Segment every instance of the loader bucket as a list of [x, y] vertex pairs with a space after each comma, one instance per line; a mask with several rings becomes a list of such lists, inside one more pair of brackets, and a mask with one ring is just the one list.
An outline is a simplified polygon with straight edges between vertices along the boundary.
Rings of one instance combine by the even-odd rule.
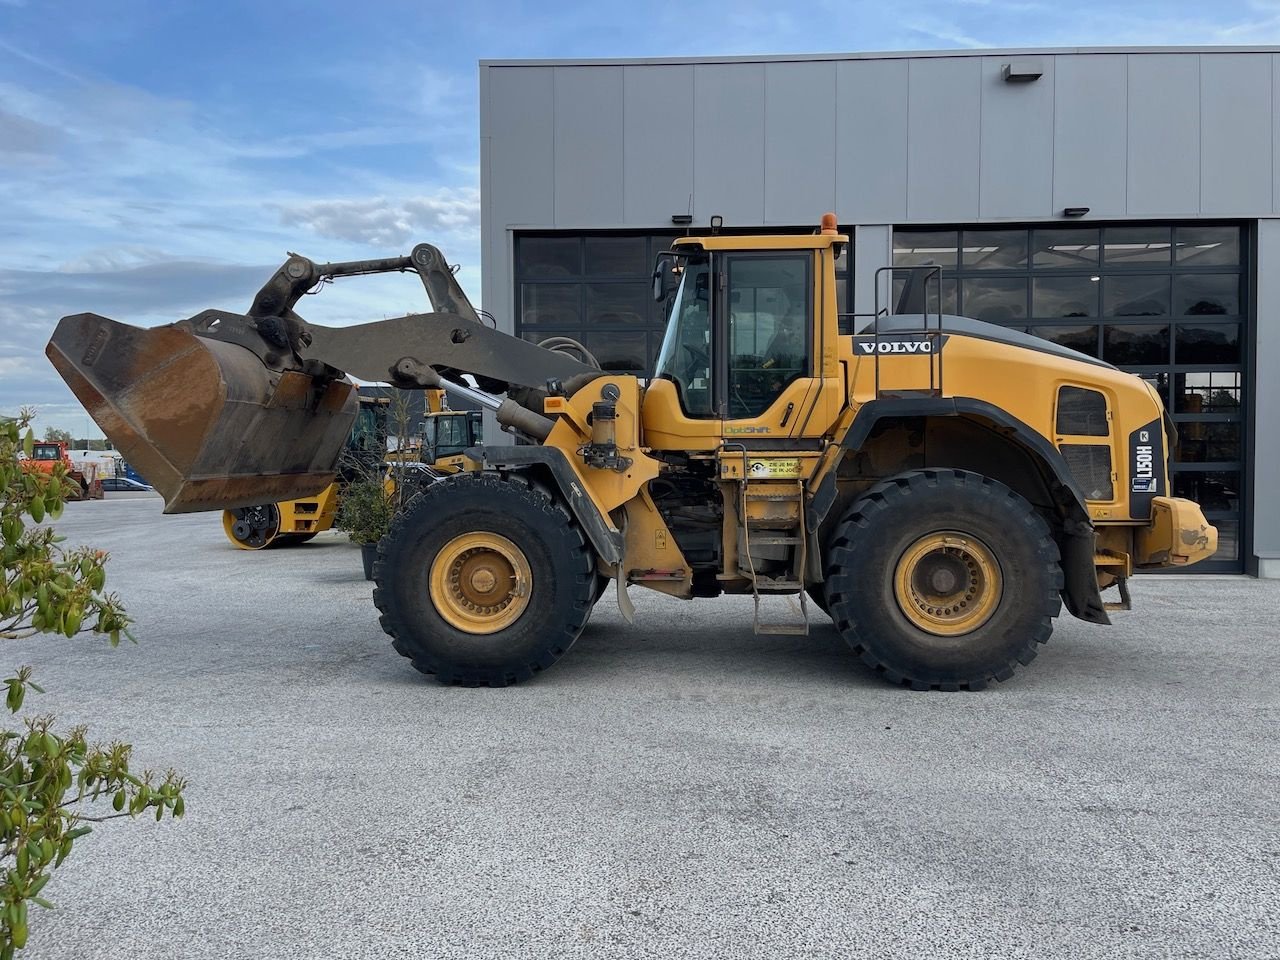
[[63, 317], [45, 351], [81, 403], [125, 458], [164, 496], [166, 514], [228, 509], [311, 496], [331, 482], [359, 403], [354, 386], [345, 379], [318, 386], [306, 373], [269, 370], [255, 353], [239, 345], [198, 336], [178, 326], [142, 329], [89, 313]]

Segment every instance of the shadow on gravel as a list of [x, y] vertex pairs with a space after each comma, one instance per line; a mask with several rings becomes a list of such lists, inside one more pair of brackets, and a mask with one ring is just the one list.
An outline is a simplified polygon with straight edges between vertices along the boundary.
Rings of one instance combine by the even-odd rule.
[[[620, 682], [629, 686], [666, 685], [683, 679], [711, 685], [801, 684], [828, 683], [856, 688], [883, 687], [883, 681], [860, 661], [839, 638], [828, 621], [814, 625], [809, 637], [753, 635], [750, 620], [696, 632], [663, 633], [664, 625], [654, 623], [645, 628], [591, 622], [574, 645], [554, 666], [520, 686], [562, 691], [575, 687], [595, 692]], [[435, 684], [433, 679], [417, 672], [406, 659], [400, 661], [404, 669], [392, 680], [399, 685]]]

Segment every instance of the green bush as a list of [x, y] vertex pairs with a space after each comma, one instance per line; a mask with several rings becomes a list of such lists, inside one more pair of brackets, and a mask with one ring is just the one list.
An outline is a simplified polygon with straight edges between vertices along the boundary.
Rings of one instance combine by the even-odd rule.
[[[0, 729], [0, 960], [8, 960], [28, 942], [28, 904], [52, 907], [42, 894], [53, 873], [73, 852], [76, 842], [93, 829], [87, 824], [154, 811], [155, 819], [183, 816], [185, 781], [171, 770], [162, 776], [130, 770], [131, 746], [117, 741], [105, 746], [90, 742], [85, 726], [57, 732], [54, 717], [24, 717], [20, 729]], [[128, 617], [116, 596], [105, 592], [107, 554], [90, 548], [65, 549], [52, 527], [38, 526], [43, 519], [60, 517], [69, 484], [59, 463], [50, 474], [39, 472], [19, 456], [30, 457], [34, 438], [29, 426], [32, 414], [25, 410], [17, 419], [0, 418], [0, 558], [4, 575], [0, 581], [0, 639], [16, 639], [41, 634], [98, 634], [115, 647], [122, 635], [132, 640]], [[14, 716], [20, 712], [29, 691], [43, 693], [26, 666], [4, 682], [6, 707]], [[110, 812], [92, 814], [94, 800], [110, 806]]]
[[342, 493], [335, 525], [339, 529], [345, 531], [353, 542], [362, 544], [379, 542], [388, 531], [395, 512], [394, 498], [387, 490], [382, 479], [377, 476], [361, 477], [348, 485]]

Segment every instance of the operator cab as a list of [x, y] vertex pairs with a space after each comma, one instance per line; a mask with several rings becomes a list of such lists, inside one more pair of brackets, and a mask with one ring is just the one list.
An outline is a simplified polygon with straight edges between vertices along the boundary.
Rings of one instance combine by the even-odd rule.
[[433, 463], [440, 459], [457, 455], [481, 442], [482, 426], [482, 416], [480, 411], [436, 411], [421, 423], [422, 451], [422, 462]]
[[842, 391], [835, 359], [835, 318], [833, 247], [844, 240], [831, 228], [811, 235], [762, 237], [691, 237], [677, 241], [673, 249], [660, 255], [654, 273], [654, 299], [667, 300], [669, 284], [675, 283], [666, 330], [644, 404], [646, 444], [656, 449], [685, 449], [692, 438], [705, 450], [749, 436], [759, 441], [822, 436], [839, 407]]

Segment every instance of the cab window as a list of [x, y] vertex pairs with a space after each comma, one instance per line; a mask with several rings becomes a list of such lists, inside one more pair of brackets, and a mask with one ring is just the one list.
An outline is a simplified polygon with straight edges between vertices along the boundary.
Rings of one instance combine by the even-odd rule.
[[788, 255], [733, 255], [727, 258], [727, 300], [729, 341], [727, 406], [729, 419], [755, 418], [765, 412], [791, 382], [809, 373], [811, 317], [812, 256], [808, 252]]

